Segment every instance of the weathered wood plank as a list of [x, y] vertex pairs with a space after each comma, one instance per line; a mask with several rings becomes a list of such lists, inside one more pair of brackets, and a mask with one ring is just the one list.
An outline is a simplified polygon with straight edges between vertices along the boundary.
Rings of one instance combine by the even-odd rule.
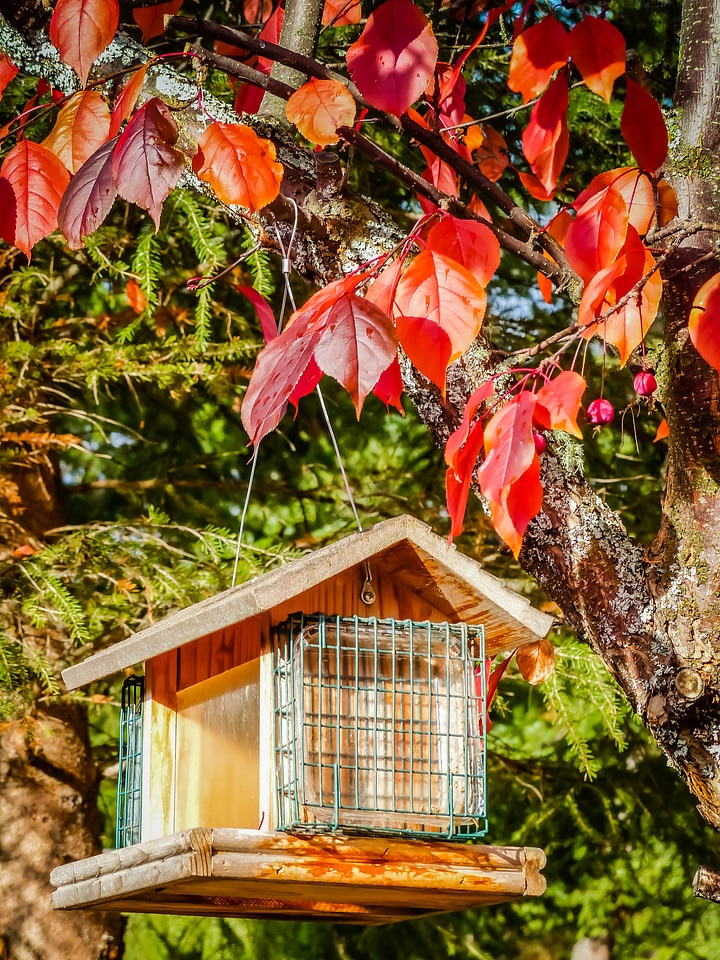
[[534, 640], [548, 632], [553, 620], [531, 606], [526, 599], [508, 588], [473, 560], [464, 556], [420, 521], [406, 516], [391, 519], [269, 572], [178, 613], [64, 671], [63, 677], [68, 689], [74, 689], [214, 632], [270, 610], [331, 578], [407, 541], [436, 579], [442, 581], [442, 592], [447, 597], [452, 593], [462, 604], [461, 616], [471, 624], [486, 621], [488, 649], [493, 650]]

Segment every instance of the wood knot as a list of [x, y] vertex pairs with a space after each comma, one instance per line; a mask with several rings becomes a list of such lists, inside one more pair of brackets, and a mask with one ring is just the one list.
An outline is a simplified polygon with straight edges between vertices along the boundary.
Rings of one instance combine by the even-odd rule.
[[688, 700], [694, 701], [702, 696], [705, 690], [705, 683], [699, 672], [693, 668], [687, 667], [680, 669], [677, 673], [674, 681], [676, 690], [680, 696]]

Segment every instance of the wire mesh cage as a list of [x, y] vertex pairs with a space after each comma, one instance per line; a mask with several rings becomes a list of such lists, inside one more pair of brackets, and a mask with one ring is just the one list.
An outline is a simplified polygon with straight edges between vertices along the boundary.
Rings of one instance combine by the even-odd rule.
[[384, 833], [464, 839], [486, 833], [485, 750], [484, 736], [485, 696], [484, 634], [482, 627], [403, 620], [295, 614], [274, 629], [274, 702], [278, 828], [303, 832], [336, 830], [361, 833]]
[[133, 676], [124, 681], [122, 689], [120, 723], [116, 834], [116, 848], [120, 849], [140, 841], [141, 821], [143, 718], [144, 678]]

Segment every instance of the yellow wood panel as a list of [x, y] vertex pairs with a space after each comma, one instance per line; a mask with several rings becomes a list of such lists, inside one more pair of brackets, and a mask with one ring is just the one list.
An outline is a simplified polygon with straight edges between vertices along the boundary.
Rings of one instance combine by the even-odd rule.
[[154, 659], [146, 663], [146, 681], [145, 718], [143, 744], [143, 793], [142, 842], [173, 834], [174, 830], [175, 733], [176, 723], [175, 698], [176, 650]]

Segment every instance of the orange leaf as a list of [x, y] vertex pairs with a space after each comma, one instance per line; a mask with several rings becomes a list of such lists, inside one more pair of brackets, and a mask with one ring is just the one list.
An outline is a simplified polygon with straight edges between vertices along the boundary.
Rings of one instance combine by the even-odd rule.
[[582, 376], [573, 371], [563, 371], [551, 381], [546, 382], [536, 395], [537, 401], [534, 416], [535, 422], [544, 429], [561, 429], [582, 440], [582, 433], [577, 424], [577, 416], [580, 409], [582, 396], [586, 388], [586, 383]]
[[133, 111], [143, 85], [149, 64], [148, 63], [136, 70], [125, 85], [117, 98], [112, 112], [109, 136], [114, 136], [118, 133], [123, 122], [129, 118]]
[[717, 273], [702, 286], [695, 297], [690, 313], [688, 326], [691, 339], [700, 356], [713, 368], [720, 371], [720, 273]]
[[409, 317], [400, 315], [396, 319], [396, 325], [399, 342], [412, 363], [420, 372], [438, 387], [444, 398], [446, 374], [452, 352], [452, 343], [446, 331], [435, 321], [425, 317]]
[[325, 26], [332, 26], [336, 27], [355, 24], [360, 22], [362, 15], [361, 5], [360, 0], [325, 0], [322, 16], [322, 24]]
[[469, 220], [460, 220], [448, 214], [432, 227], [427, 236], [427, 241], [429, 248], [458, 262], [468, 269], [482, 286], [486, 286], [494, 275], [500, 263], [500, 245], [494, 233], [482, 224]]
[[568, 92], [568, 83], [564, 73], [556, 78], [533, 109], [529, 123], [522, 137], [523, 152], [538, 180], [549, 193], [553, 191], [567, 156], [569, 141], [567, 122]]
[[569, 39], [570, 54], [586, 85], [609, 104], [611, 98], [614, 81], [626, 71], [626, 46], [624, 38], [619, 30], [605, 19], [587, 16], [572, 28]]
[[273, 5], [272, 0], [244, 0], [243, 5], [243, 16], [245, 21], [249, 24], [265, 24], [269, 19], [273, 12]]
[[615, 261], [625, 242], [629, 219], [628, 208], [622, 196], [613, 187], [608, 187], [591, 196], [578, 211], [575, 221], [568, 228], [565, 240], [565, 253], [573, 268], [586, 283], [601, 270]]
[[138, 282], [132, 277], [126, 285], [126, 295], [130, 304], [134, 311], [138, 314], [142, 313], [147, 304], [146, 298]]
[[449, 336], [452, 347], [451, 362], [457, 359], [470, 345], [481, 329], [486, 307], [485, 291], [469, 271], [456, 261], [430, 250], [424, 250], [415, 259], [401, 277], [395, 293], [395, 307], [397, 312], [408, 317], [424, 316], [438, 323]]
[[519, 647], [516, 653], [516, 663], [521, 674], [528, 683], [535, 685], [540, 683], [549, 678], [554, 669], [555, 661], [554, 648], [546, 638], [535, 641], [523, 644]]
[[[634, 228], [629, 227], [627, 241], [616, 261], [603, 269], [590, 281], [585, 289], [578, 311], [578, 325], [586, 328], [583, 335], [588, 339], [595, 334], [618, 349], [622, 366], [626, 363], [631, 353], [642, 341], [657, 315], [662, 294], [662, 278], [657, 270], [648, 277], [655, 264], [653, 256], [642, 243]], [[642, 286], [624, 305], [596, 323], [592, 323], [593, 316], [600, 317], [633, 290], [646, 275], [647, 280]]]
[[229, 204], [237, 204], [255, 212], [270, 203], [278, 195], [283, 174], [283, 166], [276, 161], [275, 145], [270, 141], [259, 137], [250, 127], [242, 124], [228, 124], [213, 122], [206, 129], [198, 142], [198, 152], [192, 163], [193, 170], [203, 180], [211, 184], [220, 200]]
[[165, 15], [176, 15], [180, 9], [184, 0], [168, 0], [153, 7], [133, 9], [133, 18], [141, 29], [144, 43], [157, 36], [164, 34], [165, 30], [164, 19]]
[[469, 130], [481, 129], [483, 135], [482, 142], [476, 145], [474, 139], [468, 143], [468, 137], [466, 133], [466, 145], [471, 152], [475, 153], [475, 159], [480, 170], [487, 178], [494, 182], [499, 179], [509, 163], [507, 144], [504, 137], [496, 130], [488, 124], [483, 124], [482, 128], [474, 127]]
[[446, 499], [449, 515], [452, 522], [450, 536], [450, 542], [461, 533], [471, 483], [477, 461], [483, 446], [483, 431], [481, 421], [476, 421], [469, 430], [466, 441], [454, 457], [454, 464], [448, 467], [446, 473]]
[[52, 131], [43, 141], [43, 145], [57, 156], [69, 171], [74, 174], [82, 165], [109, 137], [110, 121], [109, 109], [103, 97], [96, 90], [84, 90], [72, 95], [61, 108]]
[[594, 177], [588, 187], [580, 193], [573, 205], [578, 211], [595, 195], [610, 187], [623, 197], [628, 210], [629, 222], [642, 236], [648, 231], [656, 214], [655, 198], [651, 179], [642, 171], [634, 167], [624, 167], [604, 172]]
[[659, 425], [655, 436], [653, 442], [654, 443], [666, 438], [669, 436], [669, 427], [666, 419], [664, 417]]
[[620, 127], [622, 135], [640, 167], [652, 173], [658, 169], [666, 159], [668, 151], [668, 138], [667, 129], [659, 105], [652, 95], [627, 76], [626, 83], [626, 97]]
[[286, 107], [286, 114], [289, 121], [296, 125], [302, 136], [314, 143], [325, 146], [336, 142], [339, 138], [336, 132], [338, 127], [351, 125], [355, 119], [356, 107], [353, 97], [341, 82], [334, 80], [320, 80], [313, 78], [301, 87], [289, 98]]
[[114, 36], [119, 24], [119, 7], [118, 0], [57, 0], [50, 23], [50, 40], [59, 52], [62, 60], [75, 70], [84, 85], [93, 64], [99, 55], [109, 44]]
[[0, 169], [0, 234], [7, 242], [16, 246], [30, 258], [31, 248], [57, 228], [58, 209], [64, 191], [69, 181], [69, 173], [59, 159], [44, 146], [27, 140], [22, 140], [7, 154]]
[[546, 16], [538, 24], [523, 31], [515, 41], [511, 58], [508, 85], [510, 89], [521, 94], [524, 102], [531, 100], [545, 89], [555, 71], [566, 64], [569, 56], [568, 34], [560, 22], [552, 17]]
[[[568, 210], [562, 210], [551, 219], [546, 227], [546, 231], [564, 247], [566, 235], [570, 225], [574, 222], [574, 219]], [[538, 271], [537, 276], [538, 286], [545, 302], [549, 304], [552, 302], [552, 298], [553, 286], [552, 281], [543, 274]], [[553, 258], [545, 251], [545, 255], [551, 262], [555, 262]]]
[[662, 179], [657, 183], [658, 201], [660, 208], [658, 220], [660, 228], [666, 225], [678, 216], [678, 202], [677, 197], [673, 188], [666, 180]]

